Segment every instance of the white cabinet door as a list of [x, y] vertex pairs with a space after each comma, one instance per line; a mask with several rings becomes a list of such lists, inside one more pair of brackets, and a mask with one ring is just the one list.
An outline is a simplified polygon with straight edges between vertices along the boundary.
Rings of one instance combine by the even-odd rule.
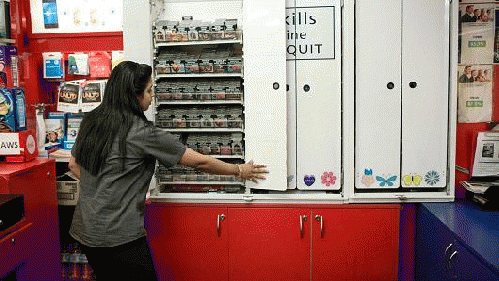
[[355, 101], [355, 188], [399, 188], [400, 174], [401, 132], [401, 18], [401, 0], [364, 0], [356, 1], [355, 12], [355, 38], [356, 44], [355, 53], [355, 82], [356, 86]]
[[243, 52], [244, 74], [245, 118], [245, 139], [246, 161], [253, 159], [256, 163], [263, 163], [267, 165], [270, 172], [267, 176], [267, 180], [258, 183], [248, 182], [247, 186], [251, 188], [282, 190], [287, 189], [287, 144], [286, 127], [287, 123], [286, 94], [286, 59], [285, 52], [286, 48], [285, 25], [285, 1], [249, 0], [243, 0]]
[[295, 56], [293, 52], [296, 40], [294, 35], [296, 32], [295, 25], [292, 24], [292, 19], [296, 11], [296, 7], [295, 0], [286, 0], [286, 16], [285, 20], [286, 32], [286, 63], [287, 83], [286, 87], [287, 97], [287, 148], [288, 152], [287, 161], [287, 173], [288, 189], [294, 189], [297, 187], [296, 178], [296, 159], [297, 155], [296, 148], [296, 133], [297, 135], [296, 126], [296, 89], [295, 68], [296, 70]]
[[[411, 0], [403, 1], [403, 5], [402, 76], [402, 176], [402, 187], [445, 187], [447, 175], [448, 144], [449, 84], [449, 3], [445, 0]], [[424, 16], [419, 12], [412, 11], [425, 11]]]
[[339, 190], [341, 186], [341, 93], [341, 12], [340, 1], [333, 1], [296, 0], [287, 2], [287, 37], [288, 82], [289, 86], [288, 97], [288, 132], [293, 135], [288, 135], [288, 167], [288, 172], [290, 176], [290, 188], [298, 187], [303, 190]]
[[296, 145], [297, 155], [297, 187], [301, 189], [318, 190], [318, 189], [339, 190], [341, 186], [341, 87], [341, 73], [340, 60], [320, 60], [308, 61], [298, 60], [296, 64], [296, 101], [297, 113], [296, 117], [297, 131]]
[[287, 83], [286, 87], [287, 97], [287, 107], [288, 111], [287, 126], [287, 145], [288, 155], [287, 159], [288, 179], [288, 189], [295, 189], [297, 186], [296, 170], [297, 160], [297, 137], [296, 102], [296, 83], [295, 74], [296, 64], [294, 60], [290, 61], [287, 61]]
[[380, 1], [356, 1], [356, 132], [355, 136], [356, 152], [356, 188], [445, 187], [447, 182], [449, 91], [449, 2], [442, 0], [438, 1], [424, 0], [396, 0]]

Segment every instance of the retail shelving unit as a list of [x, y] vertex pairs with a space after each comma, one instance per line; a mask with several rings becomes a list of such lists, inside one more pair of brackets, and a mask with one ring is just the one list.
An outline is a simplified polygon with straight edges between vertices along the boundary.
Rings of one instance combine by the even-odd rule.
[[[456, 88], [455, 84], [457, 44], [457, 6], [455, 2], [401, 1], [328, 0], [320, 3], [310, 0], [289, 0], [284, 3], [255, 0], [164, 0], [154, 2], [149, 9], [150, 22], [124, 32], [125, 52], [129, 59], [154, 64], [157, 101], [153, 118], [157, 125], [169, 130], [191, 147], [193, 136], [205, 136], [201, 143], [218, 134], [241, 134], [244, 151], [241, 158], [218, 154], [216, 146], [207, 153], [232, 162], [246, 162], [253, 159], [258, 163], [266, 163], [270, 171], [267, 180], [258, 183], [229, 181], [231, 185], [242, 184], [231, 192], [217, 188], [205, 188], [203, 192], [167, 192], [161, 187], [151, 193], [151, 201], [212, 203], [271, 202], [290, 203], [405, 202], [453, 201], [454, 193]], [[237, 29], [242, 31], [242, 37], [229, 40], [205, 40], [157, 42], [157, 26], [166, 26], [164, 30], [172, 29], [170, 21], [178, 21], [190, 14], [194, 20], [214, 21], [220, 18], [238, 18]], [[228, 49], [228, 45], [242, 53], [242, 74], [211, 72], [200, 73], [204, 63], [199, 61], [203, 48]], [[198, 92], [184, 91], [188, 82], [213, 81], [224, 79], [241, 81], [241, 100], [209, 99]], [[193, 114], [202, 118], [191, 118], [191, 112], [201, 108], [206, 109], [217, 118], [222, 108], [242, 109], [241, 128], [200, 126], [206, 113]], [[198, 186], [207, 181], [189, 173], [183, 178], [160, 178], [159, 183], [188, 183], [187, 177]], [[133, 43], [140, 36], [150, 36], [151, 56], [144, 50], [139, 51]], [[390, 21], [371, 22], [373, 9], [392, 11]], [[424, 33], [433, 39], [424, 48], [417, 48], [417, 35]], [[428, 16], [435, 20], [416, 19], [417, 11], [423, 12], [428, 4], [435, 7]], [[166, 92], [162, 88], [181, 83], [184, 89], [180, 93]], [[163, 62], [166, 50], [183, 55], [172, 59], [169, 65]], [[178, 25], [176, 29], [189, 38], [189, 31]], [[180, 64], [184, 60], [183, 68], [172, 67], [176, 58]], [[210, 67], [223, 69], [215, 59]], [[140, 11], [130, 10], [129, 18]], [[196, 66], [191, 60], [193, 56], [198, 59]], [[220, 179], [213, 178], [213, 183], [220, 184]], [[394, 42], [386, 46], [387, 39]], [[210, 31], [220, 31], [215, 26]]]
[[[152, 29], [153, 35], [154, 57], [153, 62], [156, 100], [155, 107], [155, 124], [177, 136], [189, 147], [201, 153], [209, 155], [231, 163], [244, 163], [244, 105], [241, 30], [237, 30], [237, 20], [226, 20], [214, 25], [206, 22], [203, 30], [197, 26], [203, 22], [184, 18], [179, 24], [187, 24], [184, 28], [172, 26], [180, 22], [168, 21], [160, 21], [153, 23]], [[168, 192], [207, 191], [232, 192], [240, 192], [243, 187], [243, 182], [233, 176], [208, 175], [191, 169], [176, 166], [168, 169], [158, 164], [156, 175], [156, 180], [161, 193]], [[223, 32], [227, 22], [232, 32]], [[216, 27], [217, 31], [211, 29]]]

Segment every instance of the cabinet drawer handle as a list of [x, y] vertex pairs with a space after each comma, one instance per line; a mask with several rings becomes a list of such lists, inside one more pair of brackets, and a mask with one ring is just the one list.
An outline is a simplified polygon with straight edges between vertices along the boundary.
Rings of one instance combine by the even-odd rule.
[[321, 215], [316, 215], [315, 218], [318, 221], [320, 221], [321, 235], [321, 239], [323, 236], [323, 229], [324, 231], [323, 222], [323, 216]]
[[445, 250], [444, 255], [444, 259], [447, 255], [447, 253], [449, 249], [453, 246], [453, 243], [450, 243]]
[[307, 220], [307, 216], [305, 215], [300, 215], [300, 219], [299, 217], [300, 223], [300, 231], [301, 237], [303, 237], [304, 231], [303, 222]]
[[458, 253], [459, 252], [455, 251], [450, 255], [448, 262], [448, 268], [450, 271], [451, 267], [451, 264], [453, 257], [457, 255]]
[[225, 219], [225, 215], [223, 214], [219, 214], [217, 217], [217, 234], [220, 235], [220, 221]]
[[391, 90], [391, 88], [392, 90], [395, 86], [393, 82], [389, 82], [388, 84], [387, 82], [387, 88]]

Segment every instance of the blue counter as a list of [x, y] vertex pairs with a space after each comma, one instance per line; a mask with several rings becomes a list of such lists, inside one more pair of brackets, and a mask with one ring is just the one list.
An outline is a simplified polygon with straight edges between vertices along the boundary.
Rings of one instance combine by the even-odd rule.
[[466, 245], [471, 252], [478, 258], [483, 260], [486, 265], [496, 272], [499, 272], [499, 211], [483, 211], [479, 206], [472, 202], [464, 200], [454, 202], [446, 203], [424, 203], [420, 205], [425, 208], [447, 227], [457, 238], [461, 242]]

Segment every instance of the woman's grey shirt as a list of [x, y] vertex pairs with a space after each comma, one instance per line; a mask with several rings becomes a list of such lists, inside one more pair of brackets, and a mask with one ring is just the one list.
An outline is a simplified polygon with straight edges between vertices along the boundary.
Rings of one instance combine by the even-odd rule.
[[[138, 118], [137, 118], [129, 132], [126, 142], [126, 155], [124, 169], [118, 147], [119, 140], [116, 139], [101, 171], [95, 177], [81, 167], [79, 199], [76, 206], [70, 231], [71, 236], [84, 245], [95, 247], [108, 247], [117, 246], [145, 236], [144, 222], [145, 206], [145, 198], [154, 172], [156, 159], [162, 164], [167, 167], [177, 164], [187, 148], [169, 133], [153, 126]], [[82, 138], [76, 141], [84, 141]]]

